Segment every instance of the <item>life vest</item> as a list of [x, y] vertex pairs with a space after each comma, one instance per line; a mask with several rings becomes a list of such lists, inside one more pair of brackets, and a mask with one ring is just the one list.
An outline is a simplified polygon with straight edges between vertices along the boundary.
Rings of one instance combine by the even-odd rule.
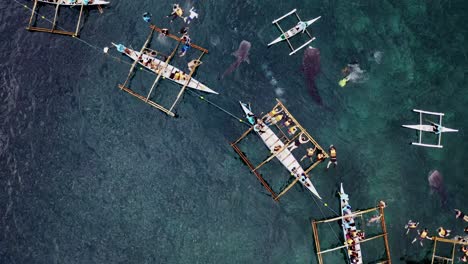
[[426, 232], [428, 231], [422, 231], [420, 235], [421, 238], [426, 238], [428, 233]]
[[283, 116], [284, 115], [277, 115], [273, 117], [276, 121], [277, 122], [281, 120], [282, 120]]
[[330, 151], [330, 157], [332, 158], [336, 158], [337, 157], [336, 150], [335, 148], [331, 148]]
[[179, 7], [177, 8], [176, 8], [175, 12], [177, 16], [181, 17], [183, 14], [183, 10]]
[[440, 227], [438, 234], [439, 232], [439, 236], [444, 237], [445, 237], [447, 233], [445, 229], [441, 228]]
[[178, 71], [176, 74], [175, 72], [174, 78], [175, 80], [179, 80], [180, 76], [180, 74]]
[[288, 129], [288, 133], [292, 135], [296, 133], [297, 129], [297, 127], [296, 126], [292, 126], [292, 127]]
[[314, 152], [314, 149], [309, 148], [308, 150], [307, 148], [307, 156], [313, 156]]

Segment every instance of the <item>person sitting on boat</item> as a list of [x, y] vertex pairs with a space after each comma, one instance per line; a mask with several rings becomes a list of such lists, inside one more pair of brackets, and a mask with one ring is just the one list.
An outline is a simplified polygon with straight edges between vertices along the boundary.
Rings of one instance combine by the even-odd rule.
[[281, 113], [283, 112], [283, 109], [279, 107], [278, 107], [269, 112], [264, 118], [264, 122], [268, 125], [273, 125], [282, 120], [283, 116]]
[[295, 126], [290, 127], [287, 131], [290, 136], [292, 136], [296, 133], [298, 129], [297, 126], [293, 125]]
[[171, 22], [172, 24], [173, 20], [174, 20], [178, 17], [184, 18], [182, 17], [183, 13], [183, 9], [178, 5], [180, 4], [174, 4], [173, 7], [171, 14], [166, 16], [166, 17], [170, 17], [172, 16], [170, 23]]
[[253, 125], [257, 123], [257, 118], [251, 113], [247, 113], [246, 117], [249, 123]]
[[446, 237], [450, 236], [451, 230], [447, 230], [442, 227], [439, 227], [437, 230], [439, 236], [443, 238], [447, 238]]
[[179, 56], [181, 57], [185, 56], [186, 52], [190, 49], [191, 45], [190, 47], [191, 40], [188, 34], [184, 34], [182, 37], [182, 41], [184, 41], [184, 45], [182, 46], [181, 51]]
[[365, 232], [361, 231], [357, 232], [356, 234], [360, 241], [361, 240], [365, 239]]
[[151, 21], [151, 18], [152, 16], [149, 12], [145, 12], [143, 15], [143, 20], [148, 23], [152, 22]]
[[199, 60], [191, 60], [188, 64], [188, 68], [190, 72], [194, 70], [195, 68], [196, 67], [197, 67], [203, 63]]
[[414, 243], [418, 240], [419, 240], [419, 242], [422, 248], [423, 244], [423, 240], [426, 239], [432, 240], [432, 239], [428, 234], [428, 229], [426, 228], [425, 227], [422, 231], [418, 230], [417, 229], [418, 235], [418, 237], [417, 237], [411, 242]]
[[313, 158], [316, 150], [317, 148], [315, 145], [314, 148], [307, 148], [306, 151], [307, 151], [305, 155], [302, 157], [300, 161], [302, 161], [307, 158], [311, 158], [310, 159], [313, 163]]
[[433, 132], [437, 135], [441, 133], [441, 126], [437, 124], [433, 123], [432, 126], [433, 128]]
[[260, 119], [256, 119], [256, 124], [254, 126], [254, 131], [260, 134], [260, 135], [266, 132], [266, 131], [263, 130], [264, 126], [263, 122]]
[[285, 127], [288, 127], [293, 124], [293, 123], [292, 119], [288, 117], [283, 123], [284, 128]]
[[411, 220], [409, 220], [407, 224], [406, 224], [404, 228], [407, 229], [406, 235], [408, 235], [408, 233], [409, 233], [411, 229], [416, 229], [418, 227], [419, 223], [420, 222], [414, 222]]
[[193, 6], [189, 11], [189, 16], [183, 18], [185, 23], [190, 24], [190, 22], [196, 18], [198, 18], [198, 13], [196, 13], [196, 11]]
[[327, 170], [329, 168], [331, 164], [334, 164], [334, 167], [336, 167], [338, 163], [337, 162], [337, 158], [336, 147], [335, 149], [334, 145], [330, 145], [329, 149], [330, 155], [330, 160], [327, 166]]
[[468, 215], [466, 215], [459, 210], [460, 209], [455, 209], [456, 215], [457, 220], [459, 218], [463, 219], [466, 222], [468, 222]]

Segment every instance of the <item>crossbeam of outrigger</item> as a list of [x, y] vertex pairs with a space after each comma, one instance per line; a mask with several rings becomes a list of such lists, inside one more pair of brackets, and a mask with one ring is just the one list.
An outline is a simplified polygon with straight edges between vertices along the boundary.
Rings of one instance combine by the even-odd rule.
[[[449, 264], [454, 263], [455, 259], [455, 254], [457, 245], [458, 246], [468, 246], [468, 242], [461, 241], [459, 240], [442, 238], [434, 236], [431, 240], [434, 240], [434, 244], [432, 254], [431, 264], [438, 263], [440, 263], [435, 261], [442, 261], [440, 262]], [[450, 256], [451, 257], [435, 255], [437, 254], [437, 244], [440, 243], [452, 244], [452, 247]]]
[[[270, 193], [273, 199], [277, 201], [299, 181], [315, 195], [321, 199], [321, 198], [310, 180], [308, 173], [325, 159], [329, 157], [327, 153], [303, 127], [299, 123], [278, 98], [277, 103], [269, 114], [262, 116], [261, 121], [273, 117], [269, 115], [276, 109], [281, 112], [281, 116], [291, 124], [284, 126], [285, 121], [282, 128], [277, 121], [270, 125], [275, 125], [281, 135], [278, 136], [266, 125], [266, 131], [261, 133], [256, 131], [270, 150], [271, 154], [259, 164], [255, 166], [247, 157], [238, 145], [249, 133], [255, 130], [253, 125], [246, 131], [235, 141], [230, 144], [236, 152], [246, 164], [261, 183]], [[276, 157], [288, 170], [294, 178], [293, 182], [291, 183], [279, 193], [276, 193], [258, 171], [262, 167]], [[312, 143], [316, 152], [321, 153], [322, 158], [314, 161], [308, 168], [304, 169], [302, 167], [294, 156], [292, 152], [294, 148], [291, 148], [292, 144], [303, 141], [299, 144]], [[287, 127], [294, 128], [294, 132], [289, 136], [282, 130]], [[244, 112], [247, 111], [244, 104], [240, 103], [243, 105]]]
[[[208, 50], [192, 43], [186, 44], [202, 52], [200, 56], [194, 61], [198, 61], [190, 69], [190, 73], [186, 75], [181, 71], [171, 65], [170, 64], [183, 40], [182, 38], [166, 32], [162, 29], [154, 25], [150, 25], [150, 32], [146, 40], [139, 53], [124, 47], [125, 48], [122, 52], [134, 59], [126, 79], [124, 83], [117, 86], [121, 89], [153, 107], [163, 112], [172, 117], [175, 117], [174, 109], [188, 86], [192, 88], [211, 93], [216, 93], [202, 84], [192, 78], [192, 77], [196, 70], [201, 64], [201, 60], [204, 54], [208, 53]], [[128, 84], [134, 73], [138, 63], [142, 64], [143, 56], [145, 56], [156, 61], [158, 61], [155, 66], [150, 68], [157, 75], [147, 95], [145, 96], [139, 94], [130, 88]], [[165, 78], [166, 77], [171, 79], [177, 83], [182, 84], [182, 87], [170, 107], [165, 107], [151, 99], [154, 89], [161, 79], [161, 77]], [[177, 44], [169, 55], [164, 61], [160, 60], [156, 60], [156, 56], [160, 54], [157, 50], [149, 49], [148, 46], [151, 41], [155, 31], [160, 33], [167, 37], [171, 38], [177, 41]], [[175, 79], [174, 74], [179, 74], [184, 76], [179, 79]], [[147, 51], [155, 55], [146, 55]], [[119, 45], [113, 43], [114, 46], [118, 47]]]
[[[90, 4], [88, 5], [83, 1], [73, 4], [68, 3], [64, 0], [49, 1], [39, 0], [34, 0], [33, 8], [31, 10], [31, 16], [28, 25], [26, 29], [30, 31], [43, 32], [62, 35], [66, 35], [74, 37], [78, 37], [83, 13], [85, 6], [90, 6], [94, 4]], [[59, 11], [60, 7], [64, 6], [79, 6], [80, 8], [79, 16], [76, 25], [75, 31], [69, 31], [57, 29], [57, 23]], [[38, 21], [33, 18], [39, 15], [36, 11], [38, 7], [38, 3], [51, 4], [55, 5], [55, 11], [53, 20], [51, 28], [45, 28], [41, 27], [33, 26], [34, 23]], [[103, 11], [100, 5], [101, 4], [105, 5], [109, 3], [105, 1], [97, 1], [95, 5], [98, 9], [101, 14]]]

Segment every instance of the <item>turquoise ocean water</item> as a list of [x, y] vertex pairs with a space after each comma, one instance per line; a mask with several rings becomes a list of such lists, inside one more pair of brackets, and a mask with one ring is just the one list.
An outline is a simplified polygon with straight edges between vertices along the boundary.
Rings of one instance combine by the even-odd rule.
[[[180, 3], [186, 10], [194, 4], [200, 16], [190, 27], [191, 41], [210, 50], [195, 77], [221, 94], [205, 97], [238, 117], [242, 115], [238, 100], [251, 102], [255, 113], [268, 112], [278, 97], [325, 149], [332, 143], [338, 148], [339, 167], [325, 171], [325, 163], [311, 172], [313, 182], [324, 199], [322, 204], [299, 186], [292, 188], [278, 204], [274, 202], [229, 145], [247, 126], [188, 92], [177, 107], [178, 119], [170, 118], [116, 88], [127, 76], [130, 60], [112, 49], [111, 54], [122, 61], [103, 54], [101, 49], [114, 41], [139, 49], [150, 31], [140, 15], [149, 10], [153, 15], [153, 23], [176, 32], [184, 25], [180, 19], [171, 24], [165, 17], [171, 10], [171, 1], [134, 1], [114, 0], [102, 15], [95, 8], [85, 13], [80, 35], [86, 44], [70, 37], [25, 31], [30, 12], [15, 1], [0, 1], [0, 187], [0, 263], [317, 263], [310, 220], [335, 216], [323, 203], [336, 212], [339, 208], [336, 192], [340, 182], [344, 183], [355, 209], [370, 208], [382, 200], [387, 201], [386, 217], [393, 263], [423, 263], [430, 255], [432, 241], [425, 241], [425, 247], [410, 243], [415, 233], [405, 236], [404, 224], [410, 219], [417, 220], [433, 234], [440, 224], [460, 235], [465, 225], [453, 217], [453, 207], [467, 211], [466, 186], [467, 111], [467, 2], [463, 1], [250, 1], [189, 1]], [[266, 44], [280, 34], [270, 22], [293, 8], [305, 19], [323, 16], [311, 29], [317, 39], [312, 45], [320, 50], [321, 72], [316, 81], [324, 106], [317, 105], [309, 94], [301, 69], [303, 50], [292, 57], [284, 42], [266, 50]], [[442, 136], [443, 149], [429, 149], [408, 145], [418, 134], [399, 126], [418, 122], [418, 115], [410, 111], [414, 108], [445, 112], [444, 124], [461, 132]], [[231, 54], [243, 39], [251, 42], [250, 61], [222, 80], [217, 79], [235, 59]], [[364, 82], [348, 84], [344, 89], [337, 85], [342, 69], [353, 60], [358, 60], [368, 77]], [[261, 172], [277, 191], [288, 182], [287, 172], [274, 160]], [[444, 177], [448, 198], [447, 207], [442, 207], [438, 194], [431, 192], [427, 178], [432, 169], [438, 169]], [[257, 137], [250, 135], [241, 147], [253, 157], [262, 159], [268, 154]], [[178, 93], [178, 86], [164, 81], [156, 89], [155, 99], [167, 103]], [[339, 244], [339, 225], [321, 226], [322, 246]], [[383, 257], [383, 242], [363, 244], [366, 264]], [[138, 72], [130, 83], [135, 90], [146, 91], [154, 79], [149, 73]], [[78, 12], [64, 8], [59, 25], [71, 29]], [[151, 46], [168, 52], [174, 42], [156, 37]], [[326, 256], [326, 263], [345, 263], [343, 251]], [[176, 58], [173, 63], [182, 67], [196, 55], [192, 52], [183, 58]], [[53, 8], [41, 7], [40, 13], [53, 19]], [[283, 21], [286, 28], [296, 23], [293, 18]], [[33, 2], [17, 0], [31, 8]], [[376, 227], [367, 227], [369, 233], [377, 232]], [[40, 19], [41, 25], [51, 26]]]

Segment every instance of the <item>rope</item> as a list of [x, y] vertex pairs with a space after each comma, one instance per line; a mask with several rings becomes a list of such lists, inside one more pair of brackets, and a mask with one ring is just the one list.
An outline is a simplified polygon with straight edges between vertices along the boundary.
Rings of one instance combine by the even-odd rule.
[[194, 95], [200, 99], [201, 100], [213, 106], [218, 109], [242, 123], [250, 127], [251, 125], [247, 122], [245, 121], [241, 118], [237, 116], [232, 113], [221, 107], [215, 103], [205, 98], [205, 97], [193, 90], [186, 90], [188, 91], [193, 95]]
[[[206, 98], [200, 94], [190, 89], [186, 91], [188, 91], [203, 101], [213, 106], [219, 110], [234, 118], [240, 122], [248, 126], [250, 126], [249, 122], [245, 122], [242, 118], [240, 118]], [[42, 15], [39, 15], [39, 13], [26, 5], [21, 3], [17, 0], [12, 0], [26, 9], [27, 9], [36, 14], [42, 19], [49, 22], [49, 23], [53, 24], [53, 21], [49, 19]], [[80, 38], [73, 36], [72, 37], [77, 40], [100, 53], [101, 51], [101, 47], [99, 47], [88, 42]], [[105, 54], [119, 63], [124, 63], [128, 65], [132, 65], [132, 63], [126, 61], [122, 61], [120, 58], [115, 56], [108, 53]], [[154, 73], [150, 71], [143, 67], [138, 67], [139, 70], [153, 74]], [[58, 28], [65, 31], [64, 27], [57, 26], [57, 29]]]
[[[316, 200], [314, 196], [312, 194], [312, 197], [315, 203], [321, 212], [323, 217], [326, 218], [326, 217], [321, 207], [317, 201]], [[336, 233], [333, 229], [330, 223], [331, 222], [327, 222], [328, 225], [338, 241], [341, 242], [341, 241]], [[334, 210], [329, 207], [327, 203], [322, 204], [326, 207], [338, 216], [340, 216]]]

